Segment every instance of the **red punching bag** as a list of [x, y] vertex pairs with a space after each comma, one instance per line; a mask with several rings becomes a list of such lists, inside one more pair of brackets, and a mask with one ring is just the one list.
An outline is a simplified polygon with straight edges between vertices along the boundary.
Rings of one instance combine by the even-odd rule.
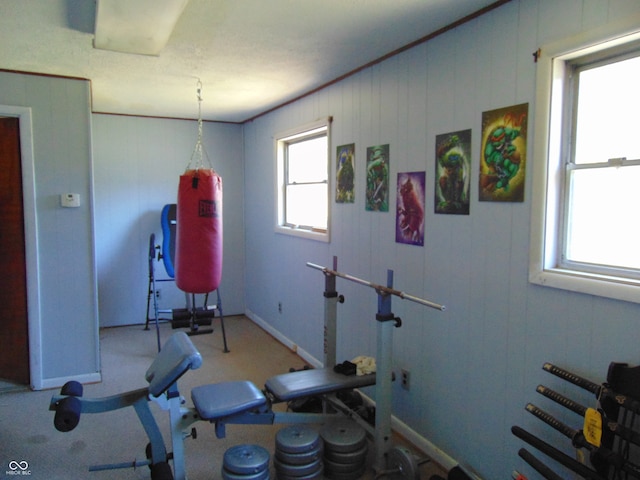
[[222, 271], [223, 232], [222, 201], [222, 178], [212, 169], [201, 168], [193, 170], [189, 168], [180, 178], [177, 202], [175, 268], [175, 279], [177, 287], [186, 293], [207, 293], [216, 290], [220, 284]]

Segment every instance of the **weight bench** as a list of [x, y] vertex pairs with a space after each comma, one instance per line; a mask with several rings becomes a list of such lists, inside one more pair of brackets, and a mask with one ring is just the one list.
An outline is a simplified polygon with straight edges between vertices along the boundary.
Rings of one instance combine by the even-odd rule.
[[[316, 414], [293, 412], [274, 412], [271, 407], [273, 403], [284, 402], [309, 396], [326, 395], [375, 384], [375, 374], [360, 376], [348, 376], [336, 373], [329, 369], [314, 369], [298, 371], [277, 375], [267, 380], [263, 392], [250, 381], [229, 381], [195, 387], [191, 392], [194, 408], [185, 407], [176, 383], [188, 370], [199, 368], [202, 364], [202, 357], [185, 332], [176, 332], [168, 339], [145, 374], [148, 383], [147, 387], [103, 398], [89, 399], [82, 397], [82, 385], [76, 382], [69, 382], [63, 386], [60, 394], [52, 397], [49, 409], [55, 411], [54, 424], [59, 431], [71, 431], [78, 425], [81, 413], [101, 413], [133, 406], [150, 441], [146, 449], [147, 460], [89, 467], [90, 471], [137, 467], [147, 465], [151, 467], [151, 478], [155, 480], [185, 480], [184, 441], [190, 428], [195, 439], [193, 424], [198, 421], [207, 421], [214, 424], [217, 438], [224, 438], [226, 424], [324, 423], [335, 414]], [[149, 401], [154, 401], [164, 410], [169, 410], [173, 453], [168, 453], [159, 427], [149, 407]], [[173, 474], [168, 463], [169, 459], [173, 461]]]
[[261, 424], [266, 425], [300, 423], [311, 423], [318, 424], [325, 423], [333, 414], [326, 411], [322, 413], [292, 412], [280, 412], [271, 410], [273, 404], [313, 397], [320, 397], [337, 409], [336, 414], [344, 413], [353, 418], [372, 434], [371, 426], [357, 417], [352, 410], [334, 395], [340, 392], [375, 385], [376, 373], [360, 376], [348, 376], [336, 373], [332, 369], [322, 368], [297, 371], [276, 375], [265, 382], [264, 390], [259, 390], [252, 382], [246, 381], [225, 382], [200, 386], [192, 389], [191, 398], [199, 419], [214, 423], [216, 436], [220, 438], [226, 437], [226, 424]]
[[304, 397], [323, 395], [343, 390], [348, 390], [375, 385], [375, 373], [360, 376], [352, 375], [345, 375], [335, 372], [329, 368], [303, 370], [277, 375], [267, 380], [265, 384], [266, 391], [270, 393], [275, 402], [285, 402]]

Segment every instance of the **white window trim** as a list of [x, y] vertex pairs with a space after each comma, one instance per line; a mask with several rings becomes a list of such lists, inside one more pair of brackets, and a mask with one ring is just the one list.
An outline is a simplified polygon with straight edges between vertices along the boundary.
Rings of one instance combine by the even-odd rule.
[[[315, 121], [278, 133], [274, 136], [274, 140], [276, 171], [276, 179], [275, 230], [276, 233], [324, 242], [330, 242], [331, 208], [331, 153], [332, 149], [331, 136], [331, 125], [332, 117], [325, 117]], [[327, 185], [328, 193], [327, 197], [328, 207], [327, 227], [326, 231], [319, 231], [292, 227], [285, 224], [284, 214], [285, 188], [284, 176], [285, 176], [283, 157], [284, 142], [280, 141], [283, 139], [289, 139], [299, 134], [303, 136], [306, 132], [323, 127], [327, 127]]]
[[640, 280], [577, 272], [557, 267], [559, 263], [554, 255], [559, 254], [557, 234], [561, 224], [559, 216], [561, 200], [558, 195], [563, 179], [549, 175], [555, 171], [548, 168], [551, 162], [560, 162], [561, 142], [553, 132], [559, 131], [556, 125], [550, 125], [551, 114], [563, 108], [562, 98], [557, 93], [557, 88], [552, 99], [552, 86], [563, 81], [562, 68], [567, 60], [590, 53], [584, 49], [589, 47], [594, 52], [607, 47], [640, 39], [640, 16], [636, 16], [623, 22], [610, 25], [541, 47], [537, 62], [535, 125], [535, 136], [533, 148], [533, 176], [529, 281], [535, 284], [632, 302], [640, 303]]

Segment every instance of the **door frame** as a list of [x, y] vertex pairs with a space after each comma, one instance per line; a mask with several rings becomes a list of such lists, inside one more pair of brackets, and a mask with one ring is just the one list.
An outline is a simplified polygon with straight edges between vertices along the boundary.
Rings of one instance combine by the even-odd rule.
[[40, 281], [38, 251], [37, 222], [35, 187], [35, 171], [32, 120], [32, 112], [30, 107], [23, 107], [0, 105], [0, 115], [10, 117], [17, 117], [19, 121], [19, 127], [22, 173], [24, 222], [27, 295], [27, 307], [28, 321], [30, 376], [31, 389], [39, 390], [43, 388], [42, 363], [41, 317], [39, 285]]

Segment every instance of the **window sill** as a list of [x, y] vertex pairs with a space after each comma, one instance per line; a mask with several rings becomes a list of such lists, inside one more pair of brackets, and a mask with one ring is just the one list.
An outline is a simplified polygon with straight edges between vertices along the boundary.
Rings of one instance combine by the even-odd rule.
[[328, 231], [319, 231], [303, 229], [293, 227], [283, 226], [275, 226], [275, 233], [286, 235], [318, 241], [328, 243], [330, 242], [330, 236]]
[[586, 273], [558, 268], [551, 268], [549, 269], [536, 269], [531, 271], [529, 277], [529, 282], [539, 285], [608, 298], [636, 303], [640, 303], [640, 281], [628, 278], [601, 275], [590, 273]]

